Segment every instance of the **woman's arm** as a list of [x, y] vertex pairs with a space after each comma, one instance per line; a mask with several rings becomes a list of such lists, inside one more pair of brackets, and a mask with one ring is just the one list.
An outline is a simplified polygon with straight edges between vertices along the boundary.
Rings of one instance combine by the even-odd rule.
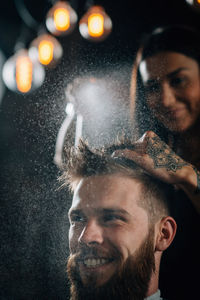
[[199, 214], [200, 212], [200, 172], [192, 165], [184, 160], [180, 157], [164, 142], [152, 131], [147, 131], [143, 136], [143, 137], [133, 144], [132, 150], [128, 149], [115, 151], [113, 155], [115, 157], [119, 157], [123, 156], [134, 161], [147, 171], [149, 173], [156, 177], [157, 177], [166, 182], [172, 184], [185, 191], [189, 198], [192, 202]]
[[193, 165], [189, 164], [188, 165], [188, 172], [184, 179], [182, 183], [176, 185], [179, 187], [183, 190], [185, 191], [189, 198], [192, 202], [198, 213], [200, 214], [200, 171], [196, 169]]

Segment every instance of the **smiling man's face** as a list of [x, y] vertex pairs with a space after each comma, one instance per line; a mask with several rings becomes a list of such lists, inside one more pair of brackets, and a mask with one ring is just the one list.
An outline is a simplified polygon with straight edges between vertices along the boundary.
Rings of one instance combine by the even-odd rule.
[[[71, 257], [74, 256], [73, 265], [81, 280], [83, 286], [87, 287], [92, 285], [94, 287], [100, 287], [107, 283], [118, 271], [122, 265], [126, 263], [130, 258], [138, 257], [138, 252], [144, 245], [149, 234], [149, 225], [147, 212], [139, 204], [141, 193], [141, 184], [136, 180], [119, 174], [107, 175], [92, 176], [81, 180], [74, 193], [73, 201], [69, 213], [70, 226], [69, 235], [69, 242]], [[134, 271], [134, 263], [132, 265]]]

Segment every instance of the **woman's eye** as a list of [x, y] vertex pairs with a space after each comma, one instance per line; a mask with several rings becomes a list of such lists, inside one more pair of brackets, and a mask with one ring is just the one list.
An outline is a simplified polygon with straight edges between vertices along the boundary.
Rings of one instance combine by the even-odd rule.
[[160, 92], [160, 87], [159, 83], [155, 83], [150, 85], [145, 86], [145, 93], [148, 94], [152, 94]]
[[172, 87], [177, 87], [183, 85], [185, 82], [186, 81], [184, 77], [176, 77], [170, 80], [172, 81], [170, 82]]

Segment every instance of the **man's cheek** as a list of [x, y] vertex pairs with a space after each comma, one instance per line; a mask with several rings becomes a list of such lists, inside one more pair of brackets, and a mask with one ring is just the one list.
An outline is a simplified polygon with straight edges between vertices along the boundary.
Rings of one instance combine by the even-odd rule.
[[68, 259], [67, 266], [67, 272], [69, 276], [72, 280], [75, 280], [78, 274], [79, 274], [78, 265], [76, 261], [77, 261], [76, 259], [76, 255], [72, 254], [71, 253]]
[[69, 248], [71, 253], [75, 253], [78, 245], [78, 233], [73, 229], [75, 228], [70, 227], [69, 232], [68, 239], [69, 237]]

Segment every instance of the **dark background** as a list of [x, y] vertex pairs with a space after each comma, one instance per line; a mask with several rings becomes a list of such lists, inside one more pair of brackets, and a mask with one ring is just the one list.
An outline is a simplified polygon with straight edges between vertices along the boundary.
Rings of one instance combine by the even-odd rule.
[[[68, 83], [78, 76], [97, 75], [111, 80], [116, 102], [108, 113], [102, 116], [98, 112], [98, 108], [84, 120], [84, 136], [89, 139], [90, 144], [98, 145], [111, 142], [124, 127], [130, 131], [128, 124], [128, 94], [131, 68], [134, 57], [141, 35], [157, 26], [177, 23], [193, 25], [200, 29], [200, 14], [191, 9], [183, 0], [135, 0], [102, 1], [94, 2], [103, 5], [113, 22], [113, 30], [108, 39], [101, 43], [96, 44], [83, 40], [77, 29], [69, 36], [59, 38], [64, 50], [63, 58], [57, 67], [52, 70], [46, 70], [46, 76], [44, 84], [36, 91], [28, 95], [20, 95], [5, 89], [0, 106], [0, 264], [0, 299], [67, 299], [67, 281], [65, 269], [68, 252], [68, 233], [67, 210], [69, 206], [71, 196], [67, 190], [58, 190], [59, 184], [57, 180], [59, 171], [53, 160], [56, 137], [59, 129], [64, 119], [66, 102], [64, 91]], [[21, 33], [23, 23], [16, 9], [14, 0], [7, 0], [0, 3], [0, 48], [6, 60], [13, 53], [15, 44]], [[44, 22], [46, 13], [50, 7], [50, 2], [46, 0], [24, 0], [25, 3], [33, 17], [40, 23]], [[74, 2], [80, 19], [84, 12], [85, 0]], [[65, 140], [73, 145], [74, 137], [74, 125]], [[25, 34], [27, 44], [33, 39], [35, 34], [34, 29]]]

